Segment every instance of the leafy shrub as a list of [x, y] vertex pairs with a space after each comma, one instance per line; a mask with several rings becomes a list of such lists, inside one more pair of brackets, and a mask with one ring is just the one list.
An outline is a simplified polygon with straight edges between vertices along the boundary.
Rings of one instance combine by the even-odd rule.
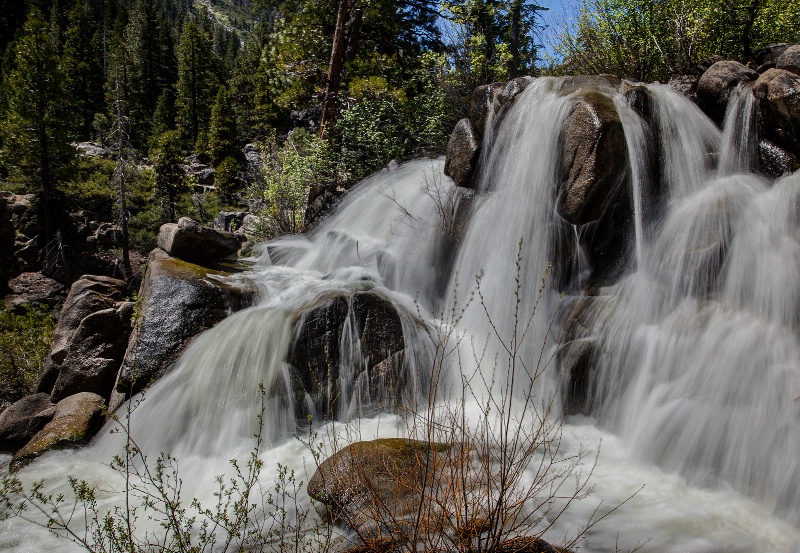
[[35, 391], [43, 364], [49, 351], [55, 328], [55, 321], [49, 314], [30, 308], [20, 315], [10, 311], [0, 304], [0, 401], [15, 401]]

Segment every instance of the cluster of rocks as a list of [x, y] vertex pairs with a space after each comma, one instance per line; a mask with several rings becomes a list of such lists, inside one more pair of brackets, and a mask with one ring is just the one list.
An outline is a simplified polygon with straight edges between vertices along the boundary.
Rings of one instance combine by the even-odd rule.
[[[590, 399], [591, 367], [602, 348], [588, 330], [610, 298], [593, 295], [602, 287], [614, 283], [623, 275], [631, 254], [627, 239], [633, 231], [632, 199], [627, 182], [627, 149], [621, 120], [612, 97], [622, 94], [632, 108], [638, 112], [652, 136], [657, 136], [659, 123], [650, 92], [644, 85], [623, 81], [613, 75], [563, 77], [555, 82], [559, 94], [572, 96], [572, 107], [561, 131], [558, 184], [554, 194], [557, 212], [564, 222], [579, 229], [579, 244], [592, 270], [577, 283], [571, 270], [574, 240], [560, 240], [558, 232], [554, 232], [559, 259], [554, 260], [554, 274], [561, 288], [580, 289], [584, 295], [564, 306], [560, 315], [565, 342], [556, 355], [565, 378], [565, 404], [568, 412], [583, 412]], [[751, 169], [769, 176], [779, 176], [797, 169], [800, 158], [800, 45], [771, 45], [759, 54], [758, 68], [754, 69], [737, 62], [719, 59], [711, 60], [700, 74], [674, 77], [668, 85], [690, 99], [717, 124], [721, 125], [732, 94], [737, 87], [749, 87], [757, 103], [756, 122], [760, 140], [758, 154]], [[486, 135], [494, 132], [509, 110], [518, 94], [534, 81], [531, 77], [479, 87], [471, 95], [469, 116], [457, 124], [448, 143], [445, 172], [460, 188], [477, 189], [482, 144]], [[664, 195], [657, 173], [646, 193], [657, 204]], [[483, 183], [480, 188], [490, 187], [492, 183]]]
[[126, 398], [139, 391], [166, 371], [196, 335], [220, 321], [233, 311], [250, 304], [253, 292], [222, 283], [217, 277], [230, 274], [237, 269], [224, 263], [236, 255], [243, 239], [241, 235], [216, 231], [185, 218], [176, 223], [164, 225], [159, 236], [159, 246], [150, 254], [147, 271], [136, 301], [125, 301], [130, 292], [125, 281], [103, 276], [84, 275], [71, 286], [56, 326], [53, 342], [42, 372], [37, 392], [13, 404], [0, 414], [0, 450], [14, 453], [10, 468], [16, 470], [50, 449], [84, 444], [97, 430], [104, 420], [104, 413], [113, 411]]

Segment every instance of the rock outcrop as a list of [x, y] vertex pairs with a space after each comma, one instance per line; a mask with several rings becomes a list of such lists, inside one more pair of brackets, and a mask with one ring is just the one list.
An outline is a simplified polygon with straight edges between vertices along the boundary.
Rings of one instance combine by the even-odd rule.
[[754, 95], [760, 102], [761, 123], [760, 128], [762, 135], [790, 153], [796, 157], [800, 157], [800, 76], [795, 73], [781, 69], [770, 69], [758, 77], [753, 85], [752, 90]]
[[157, 246], [173, 257], [200, 263], [235, 257], [242, 244], [246, 239], [244, 235], [218, 230], [203, 226], [188, 217], [183, 217], [176, 223], [169, 223], [162, 225], [158, 237]]
[[476, 166], [481, 144], [479, 135], [468, 118], [464, 118], [458, 122], [452, 133], [447, 146], [446, 160], [444, 167], [444, 174], [452, 178], [456, 185], [469, 188], [473, 186], [473, 173]]
[[235, 272], [235, 267], [220, 265], [210, 268], [171, 256], [162, 249], [158, 248], [152, 251], [148, 259], [146, 274], [139, 295], [139, 312], [124, 358], [116, 386], [119, 392], [128, 395], [138, 393], [152, 381], [162, 376], [197, 335], [219, 322], [231, 313], [247, 306], [252, 302], [253, 291], [236, 287], [219, 278]]
[[84, 275], [72, 285], [66, 299], [55, 329], [54, 336], [50, 351], [46, 360], [38, 388], [39, 392], [51, 393], [59, 374], [61, 365], [67, 357], [71, 347], [73, 338], [84, 318], [99, 311], [114, 308], [116, 304], [122, 300], [127, 292], [127, 285], [124, 281], [108, 277], [93, 275]]
[[41, 430], [34, 435], [28, 443], [13, 456], [10, 466], [12, 471], [18, 470], [49, 450], [73, 447], [85, 444], [95, 432], [103, 420], [103, 398], [95, 394], [84, 392], [65, 398], [56, 404], [52, 412], [52, 418]]
[[702, 107], [711, 118], [720, 122], [724, 116], [731, 93], [741, 83], [748, 84], [759, 78], [759, 73], [736, 61], [727, 61], [723, 60], [715, 63], [702, 75], [698, 83], [697, 95]]
[[39, 393], [24, 397], [11, 405], [0, 414], [0, 452], [16, 451], [22, 447], [49, 422], [53, 415], [55, 404], [51, 402], [50, 394]]

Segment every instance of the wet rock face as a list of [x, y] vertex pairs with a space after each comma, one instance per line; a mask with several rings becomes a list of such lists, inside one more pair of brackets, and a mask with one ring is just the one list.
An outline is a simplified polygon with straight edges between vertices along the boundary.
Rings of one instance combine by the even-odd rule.
[[[337, 416], [342, 408], [346, 409], [347, 391], [355, 389], [372, 403], [395, 400], [401, 396], [403, 383], [402, 373], [404, 344], [402, 324], [398, 313], [392, 304], [375, 293], [365, 292], [346, 296], [338, 296], [303, 314], [297, 323], [294, 340], [287, 361], [298, 370], [304, 388], [310, 395], [316, 411], [326, 417]], [[297, 413], [301, 417], [307, 413]]]
[[757, 72], [736, 61], [718, 61], [705, 71], [698, 82], [697, 95], [703, 109], [713, 119], [720, 122], [724, 116], [730, 95], [737, 85], [741, 83], [749, 84], [760, 77]]
[[28, 443], [13, 456], [10, 466], [12, 471], [19, 470], [45, 452], [54, 449], [73, 447], [85, 444], [101, 425], [103, 418], [103, 398], [95, 394], [85, 392], [66, 397], [53, 408], [51, 420], [38, 432], [31, 439]]
[[198, 262], [211, 261], [235, 257], [246, 238], [242, 235], [205, 227], [187, 217], [183, 217], [176, 223], [170, 223], [162, 225], [158, 238], [158, 246], [172, 256], [181, 259]]
[[84, 318], [96, 312], [114, 307], [116, 303], [123, 299], [127, 291], [127, 285], [124, 281], [108, 277], [93, 275], [84, 275], [71, 286], [55, 328], [54, 337], [50, 352], [46, 360], [38, 388], [39, 392], [50, 393], [58, 377], [61, 365], [66, 358], [72, 345], [72, 339]]
[[481, 144], [479, 135], [468, 118], [464, 118], [457, 124], [452, 133], [448, 143], [444, 170], [444, 174], [452, 178], [456, 185], [470, 188], [474, 187], [473, 174], [476, 167]]
[[559, 215], [571, 224], [582, 225], [599, 219], [620, 190], [626, 166], [626, 149], [624, 135], [620, 118], [611, 99], [597, 92], [585, 92], [580, 94], [573, 110], [565, 122], [562, 136], [561, 169], [562, 181], [558, 193], [557, 208]]
[[152, 381], [162, 376], [199, 333], [213, 326], [233, 312], [250, 305], [254, 296], [253, 291], [237, 288], [214, 277], [229, 275], [232, 269], [221, 266], [211, 269], [172, 257], [158, 248], [152, 251], [148, 259], [147, 270], [140, 292], [140, 319], [134, 327], [124, 358], [117, 382], [116, 388], [120, 393], [134, 394], [140, 391]]

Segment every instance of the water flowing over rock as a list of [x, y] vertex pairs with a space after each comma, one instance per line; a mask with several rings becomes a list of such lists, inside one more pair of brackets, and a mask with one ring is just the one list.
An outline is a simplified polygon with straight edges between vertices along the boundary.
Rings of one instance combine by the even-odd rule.
[[128, 395], [139, 392], [151, 382], [164, 374], [198, 333], [210, 328], [233, 312], [249, 305], [253, 293], [225, 283], [221, 277], [232, 272], [230, 267], [207, 268], [171, 256], [158, 247], [148, 256], [147, 270], [139, 295], [139, 316], [133, 330], [124, 358], [116, 386], [117, 391]]
[[750, 83], [759, 77], [758, 73], [738, 62], [722, 60], [712, 65], [700, 78], [697, 89], [697, 95], [704, 108], [712, 118], [719, 121], [723, 117], [730, 96], [735, 87], [741, 83]]
[[328, 418], [343, 418], [350, 405], [340, 405], [355, 393], [363, 406], [389, 404], [402, 400], [404, 385], [402, 370], [404, 345], [402, 321], [395, 308], [390, 302], [374, 293], [364, 292], [347, 297], [339, 296], [303, 314], [297, 325], [296, 336], [287, 361], [298, 369], [305, 389], [309, 394], [317, 412]]
[[564, 125], [561, 164], [563, 183], [560, 187], [558, 202], [558, 212], [569, 223], [579, 225], [585, 224], [599, 219], [621, 189], [626, 163], [625, 141], [621, 121], [612, 100], [598, 93], [582, 93]]

